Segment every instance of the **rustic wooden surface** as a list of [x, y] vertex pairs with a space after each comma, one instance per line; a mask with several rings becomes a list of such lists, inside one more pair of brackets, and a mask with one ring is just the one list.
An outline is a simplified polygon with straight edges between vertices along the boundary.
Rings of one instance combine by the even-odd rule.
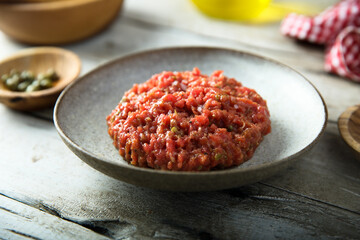
[[[121, 15], [111, 26], [99, 35], [86, 41], [64, 47], [77, 53], [83, 61], [83, 74], [109, 60], [137, 51], [167, 46], [218, 46], [244, 50], [269, 57], [289, 65], [309, 79], [323, 95], [328, 107], [329, 119], [325, 133], [315, 147], [287, 170], [259, 183], [234, 189], [214, 192], [194, 193], [169, 193], [140, 188], [115, 180], [100, 173], [85, 164], [72, 153], [60, 139], [52, 122], [52, 109], [29, 113], [16, 112], [0, 104], [0, 239], [360, 239], [360, 163], [340, 137], [337, 126], [337, 118], [347, 107], [358, 104], [360, 100], [360, 85], [339, 77], [323, 73], [323, 48], [285, 38], [279, 34], [279, 22], [263, 25], [249, 25], [208, 19], [196, 11], [190, 2], [181, 0], [164, 1], [128, 0]], [[0, 33], [0, 58], [5, 57], [28, 46], [14, 42]], [[319, 1], [322, 7], [335, 1]]]

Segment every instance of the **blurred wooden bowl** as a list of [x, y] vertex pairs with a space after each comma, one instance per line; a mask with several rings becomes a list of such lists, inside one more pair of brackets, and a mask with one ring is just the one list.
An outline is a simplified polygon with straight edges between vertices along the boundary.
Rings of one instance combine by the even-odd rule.
[[32, 3], [43, 2], [58, 1], [68, 1], [66, 0], [0, 0], [0, 3]]
[[37, 2], [23, 3], [8, 3], [0, 2], [0, 30], [12, 38], [21, 42], [32, 44], [46, 44], [51, 45], [68, 43], [78, 41], [94, 35], [107, 26], [117, 15], [122, 6], [123, 0], [64, 0], [60, 1]]
[[0, 75], [8, 73], [13, 69], [16, 69], [20, 71], [29, 70], [35, 74], [45, 72], [50, 68], [54, 69], [60, 78], [56, 81], [54, 86], [48, 89], [31, 92], [17, 92], [6, 89], [4, 85], [0, 83], [0, 102], [11, 108], [18, 110], [27, 111], [36, 110], [53, 106], [58, 96], [66, 86], [78, 77], [81, 69], [81, 62], [78, 56], [72, 52], [64, 49], [52, 47], [38, 47], [23, 50], [1, 61], [0, 62]]
[[345, 141], [354, 151], [358, 160], [360, 160], [360, 105], [356, 105], [356, 106], [349, 107], [344, 113], [342, 113], [338, 120], [338, 124], [339, 130], [341, 135]]

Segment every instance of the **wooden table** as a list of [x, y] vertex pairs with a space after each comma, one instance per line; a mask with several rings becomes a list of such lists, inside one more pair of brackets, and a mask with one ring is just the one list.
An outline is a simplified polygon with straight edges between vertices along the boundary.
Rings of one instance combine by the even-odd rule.
[[[176, 0], [127, 0], [121, 14], [109, 28], [97, 36], [82, 42], [62, 47], [72, 50], [80, 56], [83, 62], [83, 74], [109, 60], [141, 50], [172, 46], [218, 46], [232, 48], [266, 56], [287, 64], [303, 74], [318, 88], [327, 103], [329, 118], [326, 130], [316, 146], [287, 170], [258, 183], [234, 189], [214, 192], [190, 193], [162, 192], [133, 186], [108, 177], [86, 165], [67, 148], [58, 135], [52, 121], [52, 109], [29, 113], [16, 112], [0, 105], [0, 239], [296, 239], [360, 239], [360, 164], [339, 135], [337, 121], [340, 114], [348, 107], [360, 103], [360, 85], [339, 77], [325, 73], [323, 69], [324, 48], [310, 44], [300, 43], [282, 36], [279, 32], [279, 22], [263, 25], [253, 25], [220, 21], [208, 18], [199, 13], [189, 1]], [[28, 46], [14, 42], [0, 33], [0, 59]], [[318, 1], [321, 6], [330, 5], [333, 1]]]

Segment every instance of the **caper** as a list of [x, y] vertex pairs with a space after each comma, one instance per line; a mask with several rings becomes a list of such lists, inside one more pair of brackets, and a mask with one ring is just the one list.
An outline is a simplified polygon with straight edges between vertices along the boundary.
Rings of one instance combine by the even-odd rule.
[[30, 71], [23, 71], [22, 73], [21, 71], [20, 77], [22, 81], [33, 81], [35, 77], [34, 78], [34, 74]]
[[7, 79], [5, 84], [7, 88], [9, 88], [11, 90], [16, 90], [17, 88], [17, 84], [18, 86], [19, 82], [20, 79], [18, 75], [13, 75], [12, 77]]
[[50, 79], [46, 78], [41, 80], [40, 81], [40, 86], [43, 90], [44, 89], [52, 87], [52, 81]]
[[6, 81], [9, 77], [9, 75], [8, 74], [4, 74], [1, 76], [1, 80], [4, 84]]
[[19, 82], [20, 80], [20, 78], [18, 74], [13, 75], [11, 78], [14, 79], [15, 82]]
[[37, 87], [40, 87], [40, 80], [36, 79], [33, 81], [32, 81], [31, 85], [33, 85]]
[[30, 84], [29, 87], [28, 85], [25, 91], [26, 92], [31, 92], [35, 91], [35, 87], [34, 86]]
[[59, 77], [55, 71], [54, 69], [50, 68], [50, 70], [49, 68], [45, 74], [45, 77], [51, 79], [49, 80], [55, 81], [59, 79]]
[[18, 73], [14, 74], [9, 77], [14, 78], [18, 79], [19, 83], [20, 81], [20, 75], [21, 74]]
[[17, 87], [17, 90], [23, 92], [24, 92], [31, 83], [30, 81], [24, 81], [20, 83], [19, 83]]
[[40, 85], [38, 81], [36, 79], [32, 84], [28, 85], [25, 91], [28, 92], [33, 92], [39, 90], [40, 90]]
[[36, 78], [36, 79], [41, 80], [46, 78], [45, 74], [43, 73], [39, 73]]
[[230, 124], [227, 128], [228, 133], [229, 132], [232, 132], [234, 129], [235, 128], [231, 125]]
[[20, 78], [25, 79], [27, 78], [27, 71], [24, 71], [20, 73]]
[[222, 157], [223, 159], [223, 154], [219, 153], [215, 154], [215, 157], [214, 157], [216, 161], [219, 161]]
[[123, 97], [120, 102], [128, 102], [130, 100], [128, 98], [124, 97]]
[[46, 70], [46, 73], [40, 73], [35, 76], [31, 71], [25, 70], [21, 72], [15, 69], [11, 69], [10, 73], [2, 75], [0, 79], [3, 84], [10, 90], [15, 91], [22, 91], [31, 92], [35, 91], [49, 88], [53, 86], [53, 81], [59, 80], [59, 77], [53, 69]]

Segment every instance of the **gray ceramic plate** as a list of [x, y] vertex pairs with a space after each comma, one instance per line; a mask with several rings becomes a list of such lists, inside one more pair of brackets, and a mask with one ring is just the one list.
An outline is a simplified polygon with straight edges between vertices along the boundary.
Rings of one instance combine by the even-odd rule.
[[[165, 190], [182, 191], [195, 191], [216, 190], [236, 187], [259, 181], [272, 175], [281, 170], [315, 144], [324, 130], [327, 118], [327, 112], [325, 104], [319, 93], [310, 82], [297, 72], [286, 66], [268, 59], [242, 52], [224, 49], [196, 47], [161, 49], [131, 55], [111, 62], [98, 68], [79, 79], [68, 87], [60, 96], [55, 107], [54, 118], [56, 127], [61, 137], [68, 147], [80, 158], [94, 168], [112, 177], [135, 185]], [[222, 69], [226, 76], [233, 77], [248, 87], [256, 89], [267, 101], [271, 115], [272, 127], [272, 132], [265, 137], [252, 159], [240, 166], [231, 169], [206, 172], [176, 172], [148, 169], [131, 166], [121, 158], [114, 146], [107, 132], [106, 117], [119, 102], [124, 92], [134, 84], [144, 82], [154, 74], [164, 70], [177, 71], [192, 70], [195, 65], [204, 73], [210, 74], [215, 70]]]

